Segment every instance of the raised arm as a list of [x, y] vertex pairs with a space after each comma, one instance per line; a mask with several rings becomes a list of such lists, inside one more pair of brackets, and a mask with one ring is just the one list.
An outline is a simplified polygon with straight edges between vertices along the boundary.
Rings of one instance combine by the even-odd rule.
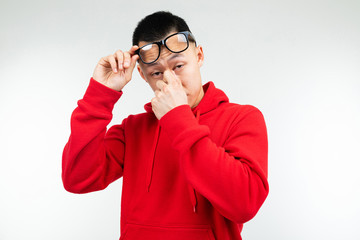
[[62, 158], [62, 178], [65, 190], [76, 193], [83, 193], [100, 190], [106, 187], [112, 182], [122, 176], [123, 170], [124, 145], [125, 141], [123, 131], [126, 119], [119, 125], [115, 125], [107, 131], [107, 126], [112, 118], [112, 112], [114, 105], [122, 95], [122, 89], [131, 79], [133, 70], [136, 64], [138, 57], [135, 53], [137, 46], [133, 46], [128, 52], [123, 52], [119, 50], [109, 56], [101, 58], [95, 69], [83, 99], [79, 100], [77, 108], [73, 112], [71, 118], [71, 134], [64, 148]]

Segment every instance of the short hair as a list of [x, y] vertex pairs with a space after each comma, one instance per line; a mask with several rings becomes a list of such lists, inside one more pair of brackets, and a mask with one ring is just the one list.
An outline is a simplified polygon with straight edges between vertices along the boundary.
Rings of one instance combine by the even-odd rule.
[[151, 42], [158, 41], [165, 37], [169, 33], [172, 31], [180, 32], [183, 31], [187, 31], [191, 32], [185, 20], [167, 11], [157, 11], [147, 16], [140, 21], [135, 29], [133, 33], [132, 41], [133, 45], [138, 45], [140, 41]]

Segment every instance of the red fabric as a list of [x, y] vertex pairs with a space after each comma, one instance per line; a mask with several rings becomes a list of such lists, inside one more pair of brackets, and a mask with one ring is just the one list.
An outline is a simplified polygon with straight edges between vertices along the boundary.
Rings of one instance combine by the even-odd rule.
[[268, 147], [266, 126], [262, 113], [254, 106], [231, 103], [223, 91], [215, 87], [213, 82], [206, 83], [203, 87], [205, 94], [198, 106], [192, 109], [187, 105], [178, 106], [157, 120], [151, 109], [151, 102], [144, 105], [146, 112], [134, 115], [130, 115], [119, 124], [112, 126], [107, 132], [107, 126], [111, 120], [114, 105], [122, 95], [122, 91], [118, 92], [105, 86], [91, 78], [83, 99], [78, 101], [78, 105], [71, 117], [71, 135], [64, 149], [62, 159], [62, 178], [65, 190], [75, 193], [85, 193], [104, 189], [112, 182], [123, 176], [121, 208], [121, 240], [149, 239], [196, 240], [208, 239], [229, 240], [241, 239], [243, 224], [255, 216], [268, 195], [267, 168]]

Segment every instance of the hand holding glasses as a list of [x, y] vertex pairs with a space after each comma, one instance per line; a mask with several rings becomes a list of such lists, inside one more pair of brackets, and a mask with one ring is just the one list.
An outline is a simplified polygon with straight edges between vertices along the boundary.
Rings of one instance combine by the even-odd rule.
[[93, 79], [119, 92], [131, 79], [133, 70], [139, 57], [143, 63], [150, 64], [158, 60], [161, 50], [161, 46], [163, 45], [170, 51], [174, 53], [179, 53], [185, 51], [189, 46], [189, 41], [196, 43], [195, 39], [191, 32], [187, 31], [175, 33], [158, 42], [146, 44], [140, 48], [137, 46], [133, 46], [130, 50], [125, 52], [118, 50], [114, 53], [100, 59], [94, 71], [93, 75]]

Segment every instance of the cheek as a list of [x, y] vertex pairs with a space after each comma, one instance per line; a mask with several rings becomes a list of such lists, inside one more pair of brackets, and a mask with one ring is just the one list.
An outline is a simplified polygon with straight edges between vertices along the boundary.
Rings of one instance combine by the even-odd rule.
[[185, 66], [182, 70], [177, 73], [177, 75], [182, 81], [185, 84], [196, 76], [196, 72], [194, 67], [190, 66]]
[[193, 88], [199, 84], [198, 82], [199, 80], [200, 84], [201, 86], [201, 82], [199, 74], [197, 69], [194, 67], [190, 68], [190, 67], [185, 69], [178, 75], [182, 82], [185, 87]]

